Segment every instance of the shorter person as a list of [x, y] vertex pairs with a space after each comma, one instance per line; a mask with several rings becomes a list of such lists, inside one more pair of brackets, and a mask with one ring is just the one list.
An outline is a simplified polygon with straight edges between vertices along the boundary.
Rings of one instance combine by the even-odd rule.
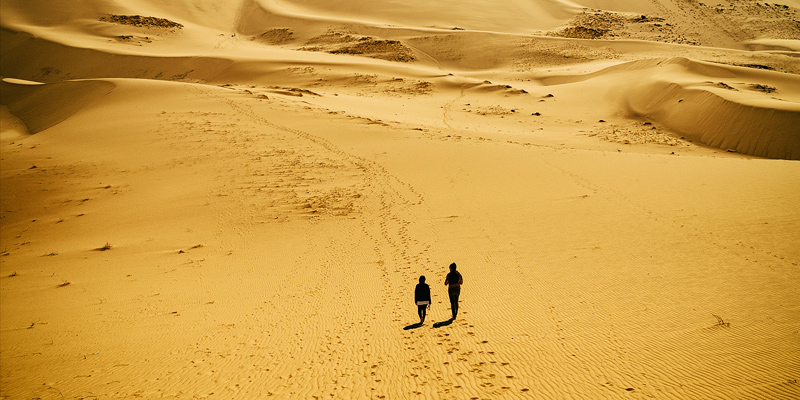
[[415, 301], [418, 308], [418, 314], [420, 318], [420, 324], [424, 323], [426, 315], [426, 310], [430, 307], [431, 301], [431, 297], [429, 285], [425, 283], [425, 276], [420, 276], [419, 282], [416, 286], [415, 291]]
[[457, 316], [458, 310], [458, 305], [460, 293], [461, 286], [463, 283], [463, 279], [460, 273], [456, 271], [456, 263], [452, 263], [450, 266], [450, 272], [446, 275], [445, 285], [448, 285], [448, 292], [450, 300], [451, 305], [452, 319], [455, 320]]

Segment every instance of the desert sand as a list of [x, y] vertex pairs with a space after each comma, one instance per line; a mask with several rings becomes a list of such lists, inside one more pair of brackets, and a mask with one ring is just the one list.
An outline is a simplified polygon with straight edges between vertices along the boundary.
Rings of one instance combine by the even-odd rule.
[[[422, 1], [370, 0], [135, 0], [4, 0], [0, 5], [0, 152], [0, 399], [800, 399], [800, 0], [701, 2], [685, 0]], [[464, 276], [459, 318], [451, 320], [444, 278], [452, 261]], [[427, 322], [419, 326], [412, 293], [420, 275], [426, 275], [434, 296]]]

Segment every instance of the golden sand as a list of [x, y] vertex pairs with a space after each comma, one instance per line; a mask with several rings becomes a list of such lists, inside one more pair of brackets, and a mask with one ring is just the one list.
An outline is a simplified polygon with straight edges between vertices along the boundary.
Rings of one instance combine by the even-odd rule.
[[[800, 3], [591, 0], [481, 1], [298, 0], [58, 1], [3, 0], [0, 6], [0, 131], [0, 399], [800, 399], [800, 61]], [[452, 261], [464, 276], [459, 317], [452, 322], [444, 278]], [[426, 324], [418, 326], [412, 290], [421, 274], [431, 283], [433, 302]]]

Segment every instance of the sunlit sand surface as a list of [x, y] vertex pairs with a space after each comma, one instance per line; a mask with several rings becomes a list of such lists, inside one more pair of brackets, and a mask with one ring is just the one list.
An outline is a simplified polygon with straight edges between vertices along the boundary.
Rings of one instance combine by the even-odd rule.
[[[680, 0], [462, 1], [318, 0], [40, 1], [4, 0], [0, 6], [1, 144], [0, 197], [0, 399], [795, 399], [800, 398], [800, 38], [800, 1], [700, 3]], [[459, 317], [452, 322], [444, 278], [452, 261], [464, 276]], [[433, 305], [420, 327], [412, 295], [420, 274], [431, 284]]]

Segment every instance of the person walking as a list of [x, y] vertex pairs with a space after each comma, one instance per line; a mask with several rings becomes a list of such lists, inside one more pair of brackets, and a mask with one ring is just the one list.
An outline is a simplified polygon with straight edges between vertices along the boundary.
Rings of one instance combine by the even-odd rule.
[[448, 286], [448, 292], [451, 305], [452, 319], [455, 320], [458, 312], [458, 305], [461, 286], [463, 283], [463, 278], [460, 273], [456, 269], [456, 263], [451, 263], [450, 266], [450, 271], [447, 275], [444, 283]]
[[430, 289], [429, 285], [425, 283], [426, 277], [420, 275], [419, 282], [416, 286], [415, 291], [415, 302], [418, 308], [418, 314], [420, 318], [420, 325], [423, 324], [426, 316], [426, 311], [430, 306], [431, 302], [431, 298]]

